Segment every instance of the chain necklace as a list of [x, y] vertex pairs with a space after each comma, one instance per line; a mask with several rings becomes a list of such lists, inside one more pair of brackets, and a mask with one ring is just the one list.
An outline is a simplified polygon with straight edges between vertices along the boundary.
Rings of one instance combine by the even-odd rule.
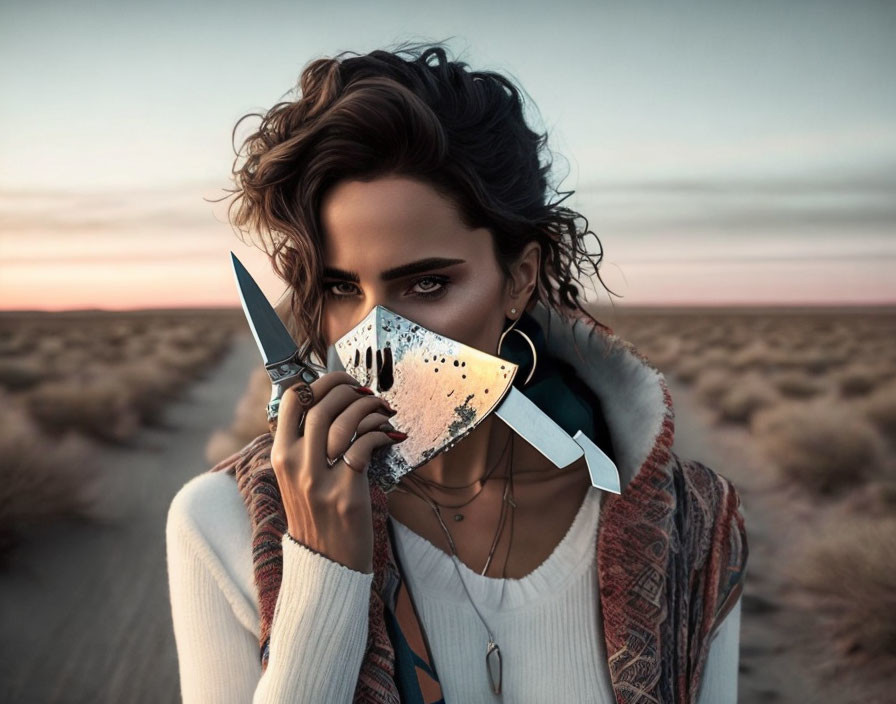
[[[465, 485], [459, 486], [451, 486], [442, 484], [430, 479], [414, 474], [408, 475], [408, 481], [417, 484], [421, 484], [444, 491], [458, 490], [468, 488], [479, 482], [481, 483], [479, 490], [471, 497], [465, 501], [459, 504], [449, 504], [439, 503], [438, 505], [442, 508], [460, 509], [469, 504], [478, 497], [485, 487], [485, 483], [491, 476], [503, 458], [512, 439], [512, 432], [508, 434], [508, 439], [500, 455], [491, 468], [487, 470], [483, 476]], [[464, 513], [458, 512], [453, 515], [453, 520], [457, 522], [464, 520]]]
[[[486, 668], [492, 690], [495, 695], [501, 694], [503, 671], [501, 652], [492, 632], [471, 596], [458, 566], [459, 560], [455, 544], [441, 516], [439, 505], [422, 491], [406, 491], [397, 487], [396, 489], [419, 497], [429, 504], [446, 536], [452, 553], [451, 559], [458, 577], [469, 601], [486, 630], [488, 637], [485, 656]], [[506, 505], [510, 505], [511, 534], [502, 572], [502, 598], [506, 579], [506, 568], [509, 558], [513, 534], [513, 521], [516, 505], [513, 499], [513, 431], [510, 435], [510, 459], [505, 484], [497, 530], [484, 568], [481, 574], [485, 575], [503, 531], [507, 518]]]

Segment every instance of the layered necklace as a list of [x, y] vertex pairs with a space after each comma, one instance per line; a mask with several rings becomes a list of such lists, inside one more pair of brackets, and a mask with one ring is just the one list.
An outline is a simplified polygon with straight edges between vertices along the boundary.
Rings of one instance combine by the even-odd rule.
[[[452, 554], [451, 560], [468, 599], [486, 631], [488, 636], [485, 655], [486, 668], [492, 691], [497, 695], [501, 693], [503, 670], [501, 651], [490, 628], [472, 598], [460, 570], [456, 546], [441, 515], [441, 508], [456, 510], [468, 505], [481, 493], [490, 477], [510, 446], [510, 453], [497, 528], [484, 566], [480, 574], [485, 575], [490, 565], [510, 513], [510, 537], [502, 571], [502, 597], [506, 578], [506, 569], [513, 537], [513, 521], [516, 505], [513, 499], [513, 431], [510, 429], [507, 443], [495, 464], [480, 478], [466, 485], [460, 486], [447, 486], [411, 473], [405, 476], [407, 489], [397, 486], [394, 490], [414, 495], [425, 501], [433, 511], [447, 539]], [[442, 491], [454, 491], [469, 488], [478, 482], [482, 483], [479, 490], [469, 499], [458, 505], [440, 504], [433, 500], [423, 488], [424, 486], [438, 489]], [[464, 517], [463, 513], [458, 512], [453, 515], [454, 521], [462, 521]]]

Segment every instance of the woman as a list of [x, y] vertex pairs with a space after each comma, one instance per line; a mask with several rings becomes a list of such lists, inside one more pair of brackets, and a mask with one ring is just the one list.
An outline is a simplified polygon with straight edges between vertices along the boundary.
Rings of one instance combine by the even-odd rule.
[[433, 457], [385, 493], [367, 481], [366, 470], [373, 453], [414, 433], [414, 422], [397, 429], [388, 422], [394, 411], [345, 372], [328, 372], [311, 384], [311, 395], [284, 394], [277, 427], [185, 485], [170, 505], [167, 532], [171, 600], [184, 702], [491, 702], [736, 702], [739, 613], [748, 548], [737, 493], [728, 480], [697, 462], [682, 461], [672, 452], [673, 410], [664, 379], [635, 349], [583, 311], [579, 284], [591, 259], [576, 221], [583, 216], [546, 200], [548, 164], [539, 162], [545, 139], [525, 125], [519, 91], [498, 73], [469, 71], [438, 46], [314, 61], [301, 76], [301, 99], [273, 106], [244, 145], [246, 162], [236, 169], [236, 224], [269, 238], [272, 264], [293, 293], [284, 317], [321, 363], [328, 347], [379, 305], [473, 348], [520, 362], [514, 383], [558, 423], [583, 429], [618, 466], [621, 496], [592, 487], [584, 459], [558, 470], [492, 413], [454, 447]]

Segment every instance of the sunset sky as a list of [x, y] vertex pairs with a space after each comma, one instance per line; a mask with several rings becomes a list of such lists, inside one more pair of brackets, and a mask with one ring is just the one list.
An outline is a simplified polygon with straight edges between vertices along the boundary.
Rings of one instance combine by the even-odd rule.
[[602, 278], [619, 295], [614, 304], [843, 303], [896, 302], [896, 90], [896, 4], [881, 2], [575, 2], [539, 3], [427, 2], [195, 2], [17, 2], [0, 3], [0, 125], [0, 309], [127, 308], [238, 304], [228, 253], [234, 250], [273, 300], [284, 291], [262, 252], [243, 244], [227, 223], [225, 205], [206, 202], [224, 196], [233, 159], [231, 132], [240, 116], [284, 100], [307, 62], [348, 49], [361, 53], [406, 41], [446, 41], [453, 53], [476, 69], [499, 70], [523, 87], [537, 107], [528, 113], [535, 129], [548, 131], [558, 189], [577, 191], [565, 204], [583, 213], [603, 246]]

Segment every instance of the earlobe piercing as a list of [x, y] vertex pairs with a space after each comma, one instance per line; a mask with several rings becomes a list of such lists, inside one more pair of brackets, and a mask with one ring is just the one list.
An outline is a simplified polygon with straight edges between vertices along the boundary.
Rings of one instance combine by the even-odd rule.
[[516, 314], [516, 308], [512, 308], [510, 312], [512, 313], [510, 314]]

